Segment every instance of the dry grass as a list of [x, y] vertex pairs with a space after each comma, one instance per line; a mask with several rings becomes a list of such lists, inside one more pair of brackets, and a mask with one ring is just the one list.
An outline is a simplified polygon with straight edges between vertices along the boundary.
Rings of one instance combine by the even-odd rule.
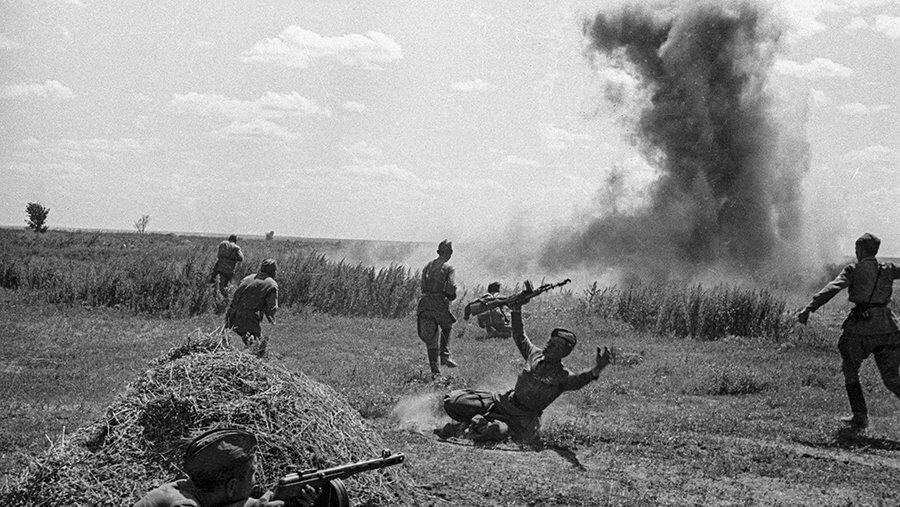
[[[192, 435], [220, 426], [241, 427], [256, 434], [260, 442], [256, 476], [258, 484], [274, 486], [278, 477], [300, 468], [324, 467], [378, 456], [384, 444], [375, 431], [334, 390], [299, 373], [291, 372], [221, 344], [217, 335], [210, 335], [173, 349], [153, 362], [152, 367], [123, 391], [95, 424], [59, 438], [46, 452], [32, 459], [18, 477], [0, 491], [2, 505], [59, 505], [68, 503], [118, 505], [131, 503], [151, 488], [185, 474], [180, 469], [184, 448]], [[405, 470], [395, 468], [361, 475], [347, 482], [354, 499], [367, 503], [390, 504], [411, 499]]]

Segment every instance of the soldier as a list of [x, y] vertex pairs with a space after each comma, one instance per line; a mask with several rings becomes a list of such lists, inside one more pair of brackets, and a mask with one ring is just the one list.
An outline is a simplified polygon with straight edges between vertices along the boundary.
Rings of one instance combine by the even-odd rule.
[[221, 242], [218, 247], [217, 256], [217, 261], [213, 268], [210, 278], [210, 283], [215, 283], [217, 276], [219, 283], [219, 290], [223, 297], [227, 297], [227, 287], [233, 278], [236, 264], [243, 261], [244, 257], [241, 248], [237, 244], [237, 236], [233, 234], [226, 240]]
[[797, 320], [805, 326], [810, 315], [844, 288], [848, 289], [849, 301], [855, 304], [842, 325], [843, 332], [838, 343], [847, 394], [852, 414], [840, 419], [852, 429], [865, 429], [868, 425], [867, 407], [859, 378], [859, 370], [862, 363], [869, 355], [873, 355], [884, 385], [900, 399], [900, 331], [890, 308], [893, 280], [900, 278], [900, 268], [891, 263], [880, 263], [875, 259], [881, 240], [867, 232], [855, 241], [855, 252], [858, 262], [847, 265], [835, 279], [814, 295], [809, 304], [797, 314]]
[[[485, 329], [487, 338], [509, 338], [512, 334], [509, 317], [502, 307], [498, 307], [482, 313], [477, 316], [477, 322], [479, 327]], [[495, 281], [489, 284], [487, 291], [480, 299], [485, 302], [502, 297], [500, 294], [501, 283]]]
[[257, 274], [248, 275], [240, 283], [226, 313], [225, 328], [232, 330], [241, 337], [245, 345], [249, 345], [248, 335], [259, 339], [261, 335], [260, 323], [264, 315], [271, 324], [275, 324], [275, 314], [278, 308], [278, 285], [275, 280], [276, 270], [276, 261], [272, 259], [266, 259], [262, 263]]
[[[173, 507], [260, 506], [279, 507], [285, 504], [281, 501], [268, 501], [269, 493], [258, 499], [251, 498], [257, 447], [257, 440], [254, 435], [243, 430], [234, 428], [223, 428], [209, 431], [199, 436], [190, 443], [185, 453], [183, 467], [189, 478], [165, 484], [149, 492], [136, 503], [134, 507]], [[303, 506], [312, 505], [316, 498], [315, 488], [308, 487], [304, 492], [304, 497], [296, 500]]]
[[449, 344], [452, 326], [456, 320], [449, 310], [449, 305], [456, 297], [455, 274], [454, 269], [448, 262], [452, 255], [452, 243], [446, 239], [441, 241], [437, 249], [438, 257], [425, 266], [421, 275], [421, 294], [417, 309], [417, 329], [420, 339], [425, 343], [432, 376], [435, 377], [440, 374], [438, 358], [441, 364], [453, 368], [458, 364], [450, 358]]
[[446, 413], [458, 423], [447, 425], [441, 432], [443, 436], [449, 436], [467, 428], [475, 440], [502, 440], [508, 435], [517, 440], [529, 442], [537, 440], [542, 412], [563, 392], [577, 390], [599, 377], [600, 372], [610, 363], [610, 352], [605, 346], [602, 351], [598, 347], [594, 367], [579, 374], [574, 374], [564, 367], [561, 360], [572, 352], [576, 344], [576, 336], [569, 330], [558, 328], [552, 331], [546, 346], [542, 349], [534, 345], [524, 333], [521, 309], [518, 305], [511, 308], [512, 322], [512, 336], [522, 356], [526, 362], [512, 390], [502, 394], [467, 389], [452, 391], [444, 397], [443, 403]]

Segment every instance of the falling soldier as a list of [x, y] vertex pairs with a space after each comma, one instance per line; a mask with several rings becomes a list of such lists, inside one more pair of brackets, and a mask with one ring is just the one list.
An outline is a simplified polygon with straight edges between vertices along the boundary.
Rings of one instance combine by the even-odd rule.
[[456, 298], [455, 274], [454, 269], [448, 262], [452, 255], [452, 243], [446, 239], [441, 241], [437, 249], [438, 257], [425, 266], [421, 275], [421, 295], [417, 308], [417, 329], [420, 339], [425, 343], [431, 372], [434, 378], [441, 373], [439, 364], [453, 368], [458, 364], [450, 357], [449, 344], [453, 324], [456, 320], [449, 308], [450, 302]]
[[261, 328], [260, 324], [264, 315], [271, 324], [275, 324], [275, 315], [278, 308], [278, 285], [275, 280], [276, 270], [276, 261], [272, 259], [267, 259], [262, 262], [258, 273], [249, 275], [241, 281], [226, 313], [225, 328], [232, 330], [241, 337], [245, 345], [250, 345], [250, 336], [258, 340], [261, 336]]
[[[276, 507], [285, 505], [284, 501], [270, 501], [271, 491], [259, 499], [251, 498], [255, 467], [255, 456], [258, 446], [256, 437], [251, 433], [235, 428], [221, 428], [206, 432], [196, 438], [189, 444], [184, 456], [183, 468], [189, 478], [165, 484], [149, 492], [136, 503], [134, 507], [172, 507], [263, 506]], [[310, 506], [316, 501], [317, 495], [315, 488], [307, 486], [299, 497], [293, 499], [291, 505]]]
[[233, 234], [226, 240], [221, 242], [218, 247], [217, 254], [217, 260], [210, 275], [210, 283], [215, 283], [217, 278], [219, 291], [223, 297], [227, 298], [227, 288], [234, 275], [236, 264], [244, 259], [242, 251], [239, 245], [237, 245], [237, 236]]
[[597, 349], [594, 367], [579, 374], [574, 374], [564, 367], [561, 360], [570, 354], [576, 344], [576, 335], [569, 330], [558, 328], [552, 331], [546, 346], [542, 349], [534, 345], [524, 333], [521, 308], [522, 300], [511, 304], [512, 337], [526, 363], [513, 389], [503, 394], [467, 389], [452, 391], [444, 397], [443, 404], [446, 413], [457, 422], [446, 425], [439, 433], [445, 437], [454, 436], [465, 430], [475, 441], [500, 441], [508, 436], [518, 441], [532, 443], [538, 439], [542, 412], [563, 392], [577, 390], [599, 377], [600, 372], [610, 363], [610, 352], [606, 347]]
[[880, 263], [875, 259], [881, 240], [867, 232], [855, 241], [855, 251], [857, 262], [847, 265], [836, 278], [813, 296], [809, 304], [797, 314], [797, 320], [804, 325], [808, 322], [809, 314], [816, 311], [844, 288], [848, 288], [849, 300], [854, 306], [842, 325], [843, 331], [838, 343], [851, 414], [840, 419], [853, 429], [865, 429], [868, 425], [868, 410], [859, 377], [860, 365], [869, 355], [873, 355], [884, 385], [900, 399], [900, 332], [890, 307], [894, 279], [900, 278], [900, 267], [890, 263]]

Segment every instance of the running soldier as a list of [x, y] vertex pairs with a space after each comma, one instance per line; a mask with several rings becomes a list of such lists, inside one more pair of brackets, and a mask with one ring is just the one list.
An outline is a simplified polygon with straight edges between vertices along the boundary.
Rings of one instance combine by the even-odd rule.
[[236, 264], [243, 261], [244, 257], [241, 248], [237, 244], [237, 236], [233, 234], [226, 240], [221, 242], [218, 247], [217, 256], [217, 261], [213, 268], [210, 278], [210, 283], [215, 283], [218, 276], [218, 282], [219, 290], [223, 297], [227, 297], [227, 288], [234, 275]]
[[859, 370], [863, 361], [873, 354], [884, 385], [900, 399], [900, 332], [890, 307], [894, 279], [900, 278], [900, 268], [891, 263], [879, 263], [875, 257], [880, 246], [880, 239], [866, 232], [855, 242], [855, 253], [858, 261], [847, 265], [836, 278], [816, 294], [805, 308], [798, 313], [797, 320], [806, 326], [810, 314], [822, 306], [844, 288], [848, 289], [849, 301], [855, 304], [842, 325], [843, 332], [839, 339], [838, 347], [842, 360], [842, 367], [851, 414], [840, 419], [852, 429], [865, 429], [868, 425], [868, 413], [865, 399], [859, 377]]
[[[189, 478], [165, 484], [149, 492], [136, 503], [134, 507], [174, 507], [257, 506], [279, 507], [284, 505], [284, 501], [268, 501], [270, 492], [259, 499], [251, 498], [254, 476], [257, 440], [254, 435], [243, 430], [234, 428], [223, 428], [209, 431], [196, 438], [189, 444], [184, 456], [183, 467]], [[313, 504], [317, 496], [314, 488], [307, 487], [302, 498], [296, 499], [297, 505], [309, 506]]]
[[275, 315], [278, 308], [278, 285], [275, 280], [276, 270], [276, 261], [272, 259], [267, 259], [262, 262], [258, 273], [249, 275], [242, 280], [234, 296], [226, 313], [225, 328], [232, 330], [241, 337], [245, 345], [249, 345], [249, 337], [261, 338], [261, 328], [260, 324], [264, 315], [271, 324], [275, 324]]
[[418, 335], [425, 344], [430, 368], [433, 378], [440, 374], [439, 364], [454, 368], [458, 364], [450, 357], [449, 344], [453, 324], [456, 320], [449, 308], [450, 302], [456, 299], [455, 270], [448, 262], [452, 255], [452, 243], [444, 239], [437, 248], [438, 257], [425, 266], [421, 275], [421, 295], [417, 308], [417, 327]]
[[526, 362], [512, 390], [499, 394], [468, 389], [452, 391], [444, 397], [443, 405], [446, 413], [458, 423], [445, 426], [441, 431], [442, 436], [452, 436], [467, 428], [474, 441], [496, 441], [505, 439], [507, 435], [517, 441], [534, 442], [538, 439], [542, 412], [563, 392], [577, 390], [599, 378], [599, 374], [610, 362], [610, 351], [605, 347], [601, 350], [598, 346], [594, 367], [581, 373], [574, 374], [564, 367], [561, 360], [570, 354], [577, 342], [575, 334], [568, 330], [559, 328], [553, 330], [547, 343], [543, 349], [534, 345], [524, 333], [521, 306], [511, 307], [512, 336], [520, 353]]

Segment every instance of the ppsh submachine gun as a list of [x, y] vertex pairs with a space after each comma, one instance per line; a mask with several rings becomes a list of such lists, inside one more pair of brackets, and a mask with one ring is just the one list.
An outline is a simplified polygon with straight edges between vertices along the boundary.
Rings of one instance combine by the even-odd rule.
[[508, 307], [525, 304], [533, 298], [545, 292], [565, 285], [571, 282], [570, 278], [560, 282], [544, 284], [535, 289], [529, 280], [524, 281], [524, 289], [520, 292], [506, 297], [498, 298], [479, 298], [467, 304], [464, 310], [464, 319], [468, 320], [470, 316], [480, 314], [502, 306]]
[[292, 500], [302, 497], [303, 490], [307, 486], [314, 486], [320, 493], [314, 505], [318, 507], [349, 507], [351, 502], [343, 480], [356, 474], [397, 465], [404, 462], [406, 456], [402, 453], [393, 453], [386, 448], [382, 453], [380, 458], [319, 470], [311, 469], [289, 474], [281, 478], [274, 490], [271, 500], [283, 500], [288, 506], [292, 505]]

